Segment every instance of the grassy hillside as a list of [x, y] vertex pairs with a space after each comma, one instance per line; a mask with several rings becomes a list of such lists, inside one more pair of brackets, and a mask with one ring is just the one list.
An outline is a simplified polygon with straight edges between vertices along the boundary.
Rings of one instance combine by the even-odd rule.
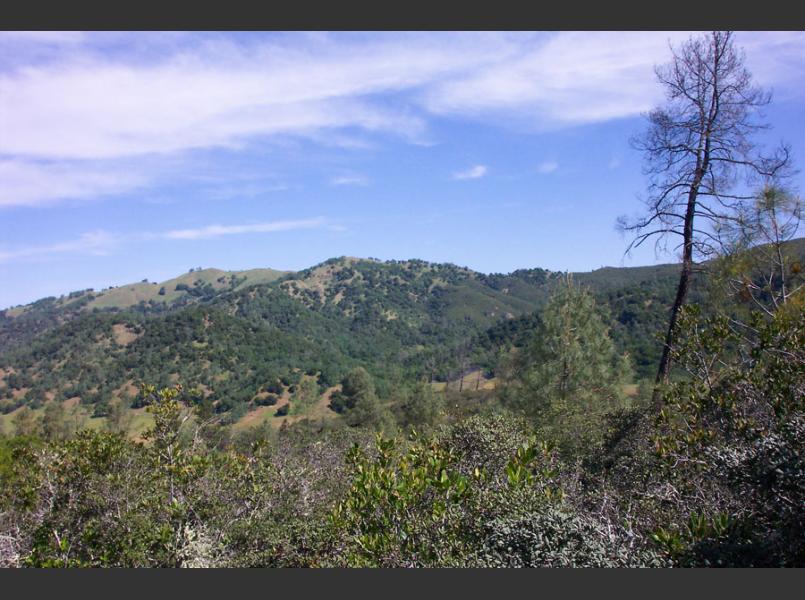
[[143, 303], [154, 303], [169, 304], [193, 295], [194, 290], [199, 295], [212, 295], [223, 290], [242, 289], [247, 286], [268, 283], [284, 276], [285, 272], [268, 269], [255, 269], [238, 272], [224, 271], [219, 269], [209, 268], [189, 272], [175, 278], [159, 283], [142, 282], [109, 289], [94, 295], [94, 299], [86, 304], [85, 310], [114, 308], [124, 309]]
[[143, 312], [165, 311], [212, 298], [219, 293], [272, 282], [289, 273], [270, 269], [253, 269], [245, 271], [224, 271], [217, 269], [199, 269], [160, 283], [143, 281], [97, 291], [91, 289], [75, 291], [60, 297], [48, 297], [27, 305], [15, 307], [0, 312], [0, 352], [17, 344], [21, 344], [82, 314], [95, 311], [120, 311], [133, 308]]

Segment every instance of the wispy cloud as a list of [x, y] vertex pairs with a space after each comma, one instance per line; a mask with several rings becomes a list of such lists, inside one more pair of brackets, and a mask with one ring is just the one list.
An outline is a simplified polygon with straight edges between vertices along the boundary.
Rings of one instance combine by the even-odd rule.
[[30, 246], [7, 250], [0, 250], [0, 263], [6, 263], [29, 259], [50, 259], [65, 255], [107, 255], [118, 245], [158, 240], [176, 241], [213, 239], [224, 236], [261, 233], [272, 233], [323, 228], [327, 227], [335, 231], [344, 231], [344, 227], [323, 217], [317, 217], [308, 219], [271, 221], [265, 222], [230, 225], [213, 224], [197, 228], [177, 229], [158, 232], [138, 232], [118, 233], [101, 230], [83, 234], [76, 239], [53, 244]]
[[48, 245], [30, 246], [6, 251], [0, 250], [0, 263], [10, 262], [20, 259], [30, 259], [45, 258], [65, 254], [82, 254], [103, 255], [108, 254], [112, 247], [120, 242], [119, 237], [104, 231], [98, 231], [82, 234], [78, 239]]
[[525, 113], [531, 116], [535, 126], [555, 126], [593, 122], [634, 115], [649, 108], [659, 99], [662, 92], [656, 84], [652, 71], [653, 64], [668, 60], [667, 40], [680, 41], [688, 37], [687, 33], [661, 32], [563, 32], [522, 48], [516, 56], [489, 66], [483, 66], [465, 76], [445, 80], [428, 89], [425, 96], [427, 106], [436, 113], [484, 115], [492, 112]]
[[369, 182], [367, 177], [360, 175], [346, 175], [334, 177], [330, 180], [330, 184], [336, 186], [366, 186]]
[[223, 185], [213, 186], [204, 192], [205, 197], [215, 200], [252, 199], [259, 198], [271, 194], [288, 190], [291, 187], [287, 184], [278, 182], [262, 183], [237, 183], [229, 185]]
[[457, 172], [453, 174], [453, 179], [458, 180], [475, 179], [480, 178], [486, 175], [488, 170], [485, 165], [476, 165], [464, 171]]
[[[653, 75], [652, 66], [669, 60], [667, 41], [680, 42], [690, 35], [684, 32], [428, 33], [259, 34], [67, 32], [0, 32], [0, 158], [4, 174], [0, 205], [39, 205], [59, 200], [110, 194], [148, 184], [157, 176], [153, 167], [142, 167], [133, 178], [118, 161], [172, 156], [203, 149], [242, 150], [255, 140], [293, 136], [324, 145], [370, 148], [390, 135], [409, 143], [431, 142], [430, 122], [443, 115], [482, 121], [515, 118], [533, 128], [559, 128], [638, 115], [660, 101], [662, 92]], [[749, 64], [762, 84], [773, 85], [785, 97], [804, 93], [801, 78], [805, 40], [803, 32], [750, 32], [737, 34], [737, 43], [750, 46]]]
[[71, 199], [84, 199], [107, 195], [112, 195], [134, 189], [145, 183], [147, 179], [118, 165], [106, 165], [95, 162], [71, 161], [44, 161], [20, 159], [12, 159], [4, 160], [0, 157], [0, 208], [11, 206], [33, 206], [46, 205], [60, 200]]
[[542, 174], [550, 174], [558, 170], [559, 166], [557, 162], [552, 160], [548, 160], [541, 163], [537, 166], [537, 171]]
[[[370, 95], [403, 91], [424, 85], [444, 75], [476, 66], [502, 54], [493, 44], [479, 44], [492, 54], [485, 59], [481, 46], [473, 51], [464, 36], [446, 36], [442, 45], [436, 37], [424, 35], [377, 37], [356, 42], [347, 38], [307, 40], [304, 45], [266, 41], [243, 45], [231, 40], [201, 41], [149, 63], [92, 53], [67, 58], [34, 68], [22, 68], [0, 76], [0, 113], [5, 115], [0, 153], [51, 158], [107, 158], [210, 147], [234, 147], [250, 137], [283, 134], [305, 135], [351, 127], [371, 132], [388, 132], [414, 139], [425, 127], [421, 116], [371, 100]], [[462, 54], [453, 53], [461, 46], [467, 46]]]
[[87, 40], [84, 33], [75, 31], [5, 31], [0, 33], [0, 43], [24, 43], [54, 45], [72, 45], [81, 43]]
[[[441, 114], [474, 115], [479, 118], [491, 114], [524, 115], [535, 128], [552, 128], [604, 121], [637, 115], [649, 109], [662, 99], [663, 90], [656, 82], [652, 67], [669, 61], [668, 43], [677, 44], [687, 39], [692, 32], [562, 32], [530, 43], [524, 43], [517, 54], [491, 65], [481, 66], [466, 75], [442, 80], [425, 90], [425, 103], [431, 111]], [[736, 35], [737, 46], [751, 46], [752, 56], [746, 60], [759, 82], [784, 88], [801, 96], [804, 90], [792, 73], [804, 73], [805, 32], [743, 32]]]
[[235, 225], [211, 225], [193, 229], [182, 229], [169, 231], [155, 235], [159, 238], [173, 240], [191, 240], [206, 239], [224, 236], [254, 233], [264, 233], [319, 228], [327, 224], [323, 216], [311, 219], [265, 222], [259, 223]]

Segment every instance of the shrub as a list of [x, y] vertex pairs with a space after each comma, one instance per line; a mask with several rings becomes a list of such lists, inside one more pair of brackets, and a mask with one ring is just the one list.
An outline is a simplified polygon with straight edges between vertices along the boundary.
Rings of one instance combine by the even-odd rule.
[[264, 397], [260, 397], [255, 399], [255, 404], [259, 406], [272, 406], [278, 403], [278, 397], [274, 394], [269, 394]]

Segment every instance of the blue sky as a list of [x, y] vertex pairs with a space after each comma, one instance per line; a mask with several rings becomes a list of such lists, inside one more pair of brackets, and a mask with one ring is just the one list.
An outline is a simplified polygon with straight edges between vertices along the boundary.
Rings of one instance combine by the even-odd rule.
[[[645, 184], [640, 159], [627, 140], [644, 129], [643, 114], [663, 99], [651, 68], [670, 59], [669, 42], [678, 43], [692, 35], [686, 32], [420, 33], [226, 33], [0, 32], [0, 308], [74, 290], [173, 277], [193, 267], [301, 269], [337, 255], [453, 262], [489, 273], [532, 267], [576, 271], [674, 261], [647, 246], [624, 258], [627, 241], [614, 229], [617, 216], [639, 214]], [[774, 99], [766, 114], [772, 130], [763, 136], [771, 144], [782, 138], [792, 144], [798, 168], [805, 143], [805, 32], [744, 32], [735, 34], [757, 83], [774, 90]]]

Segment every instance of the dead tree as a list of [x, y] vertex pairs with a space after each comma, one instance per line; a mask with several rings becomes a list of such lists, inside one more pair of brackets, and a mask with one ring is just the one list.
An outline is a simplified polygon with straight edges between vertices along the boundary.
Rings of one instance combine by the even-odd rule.
[[645, 162], [644, 172], [649, 178], [645, 215], [636, 219], [620, 218], [618, 224], [620, 229], [634, 236], [627, 249], [627, 253], [651, 238], [655, 240], [657, 250], [667, 248], [669, 239], [679, 240], [673, 250], [681, 250], [681, 271], [656, 378], [655, 401], [659, 385], [667, 382], [671, 364], [670, 350], [674, 340], [679, 313], [686, 301], [696, 261], [712, 256], [720, 248], [719, 232], [724, 224], [737, 218], [736, 214], [744, 203], [753, 201], [754, 196], [744, 190], [758, 180], [776, 180], [785, 176], [789, 162], [789, 148], [783, 144], [768, 156], [762, 156], [751, 138], [754, 134], [769, 126], [758, 121], [761, 108], [770, 102], [770, 94], [753, 84], [750, 74], [745, 67], [743, 53], [734, 47], [732, 33], [715, 31], [689, 40], [677, 48], [672, 47], [672, 61], [654, 70], [666, 92], [667, 103], [648, 114], [649, 125], [644, 134], [632, 140], [632, 145], [643, 153]]

